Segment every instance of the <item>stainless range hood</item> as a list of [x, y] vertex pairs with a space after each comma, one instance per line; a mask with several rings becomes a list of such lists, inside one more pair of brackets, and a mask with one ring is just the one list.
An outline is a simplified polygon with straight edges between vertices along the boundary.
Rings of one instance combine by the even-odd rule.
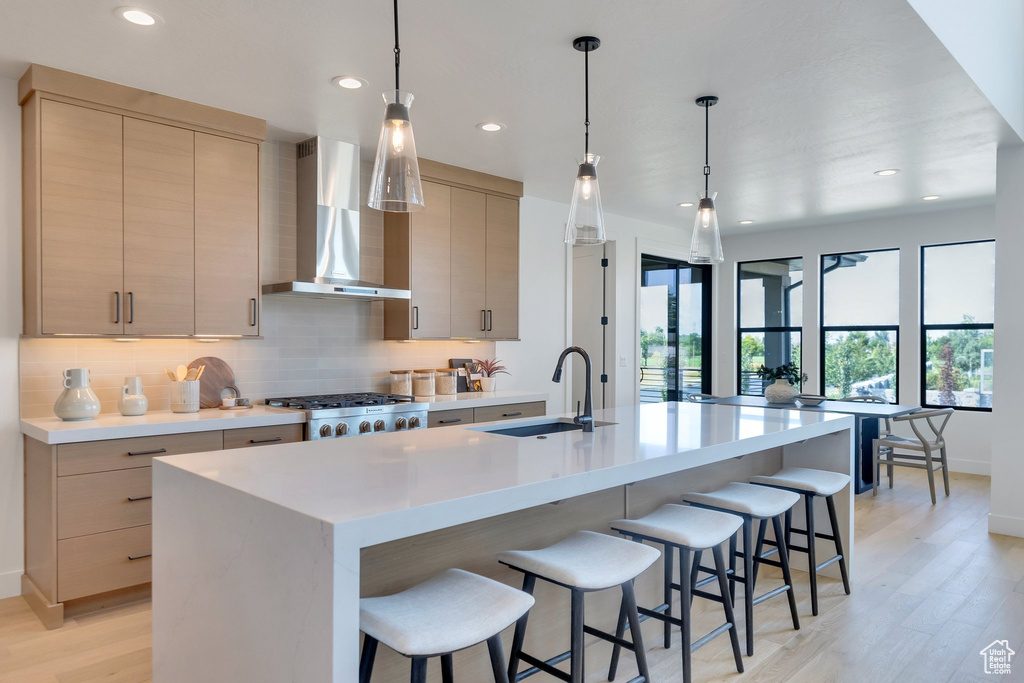
[[295, 281], [264, 285], [263, 294], [286, 295], [314, 298], [378, 300], [383, 299], [411, 299], [410, 291], [390, 288], [359, 280], [359, 211], [360, 203], [359, 146], [315, 136], [297, 145], [297, 277]]

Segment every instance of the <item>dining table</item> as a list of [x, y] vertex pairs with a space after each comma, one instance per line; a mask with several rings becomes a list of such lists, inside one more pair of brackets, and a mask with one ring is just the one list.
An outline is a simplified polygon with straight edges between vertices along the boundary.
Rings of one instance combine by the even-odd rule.
[[796, 401], [788, 403], [772, 403], [762, 396], [737, 396], [706, 398], [699, 402], [743, 407], [840, 413], [854, 416], [856, 420], [856, 460], [854, 490], [857, 494], [871, 490], [875, 474], [873, 464], [873, 441], [880, 437], [879, 420], [893, 418], [913, 413], [921, 409], [920, 406], [884, 403], [876, 403], [856, 401], [826, 400], [817, 405], [805, 405]]

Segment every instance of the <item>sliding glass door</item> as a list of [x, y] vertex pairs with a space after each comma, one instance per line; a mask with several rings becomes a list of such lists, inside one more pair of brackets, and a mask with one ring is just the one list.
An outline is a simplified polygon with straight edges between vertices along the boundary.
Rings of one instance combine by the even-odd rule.
[[711, 267], [692, 265], [682, 261], [643, 254], [641, 258], [640, 293], [640, 361], [639, 374], [641, 403], [681, 400], [684, 394], [711, 393]]

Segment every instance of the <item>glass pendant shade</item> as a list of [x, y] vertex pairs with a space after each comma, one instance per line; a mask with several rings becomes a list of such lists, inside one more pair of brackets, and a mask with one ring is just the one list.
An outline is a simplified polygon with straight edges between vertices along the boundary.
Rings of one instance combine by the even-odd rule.
[[688, 262], [692, 264], [716, 264], [724, 261], [724, 255], [722, 247], [716, 209], [714, 203], [717, 193], [713, 193], [710, 197], [702, 197], [698, 206], [692, 237]]
[[598, 155], [588, 154], [580, 165], [575, 184], [565, 234], [565, 243], [572, 245], [594, 245], [606, 242], [606, 236], [596, 167], [601, 159]]
[[368, 207], [379, 210], [393, 212], [410, 212], [424, 208], [423, 194], [412, 127], [409, 115], [409, 109], [414, 98], [410, 92], [398, 90], [384, 92], [383, 97], [386, 104], [385, 118], [381, 130], [368, 198]]

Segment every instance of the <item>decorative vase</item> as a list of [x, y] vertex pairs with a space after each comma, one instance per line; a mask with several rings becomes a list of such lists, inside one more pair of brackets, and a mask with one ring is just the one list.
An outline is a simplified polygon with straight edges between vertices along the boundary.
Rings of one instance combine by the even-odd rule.
[[786, 379], [778, 379], [772, 384], [766, 387], [763, 394], [769, 403], [793, 403], [800, 391]]
[[125, 377], [125, 384], [122, 388], [121, 395], [118, 402], [118, 408], [123, 416], [139, 416], [144, 415], [148, 408], [148, 398], [144, 395], [141, 377], [137, 376]]
[[90, 388], [90, 375], [88, 369], [81, 368], [79, 369], [65, 369], [63, 382], [64, 390], [54, 405], [54, 414], [64, 421], [81, 421], [90, 420], [101, 412], [101, 404], [97, 396]]
[[485, 377], [480, 378], [481, 386], [481, 391], [486, 392], [491, 392], [495, 391], [495, 386], [496, 378], [492, 377]]

